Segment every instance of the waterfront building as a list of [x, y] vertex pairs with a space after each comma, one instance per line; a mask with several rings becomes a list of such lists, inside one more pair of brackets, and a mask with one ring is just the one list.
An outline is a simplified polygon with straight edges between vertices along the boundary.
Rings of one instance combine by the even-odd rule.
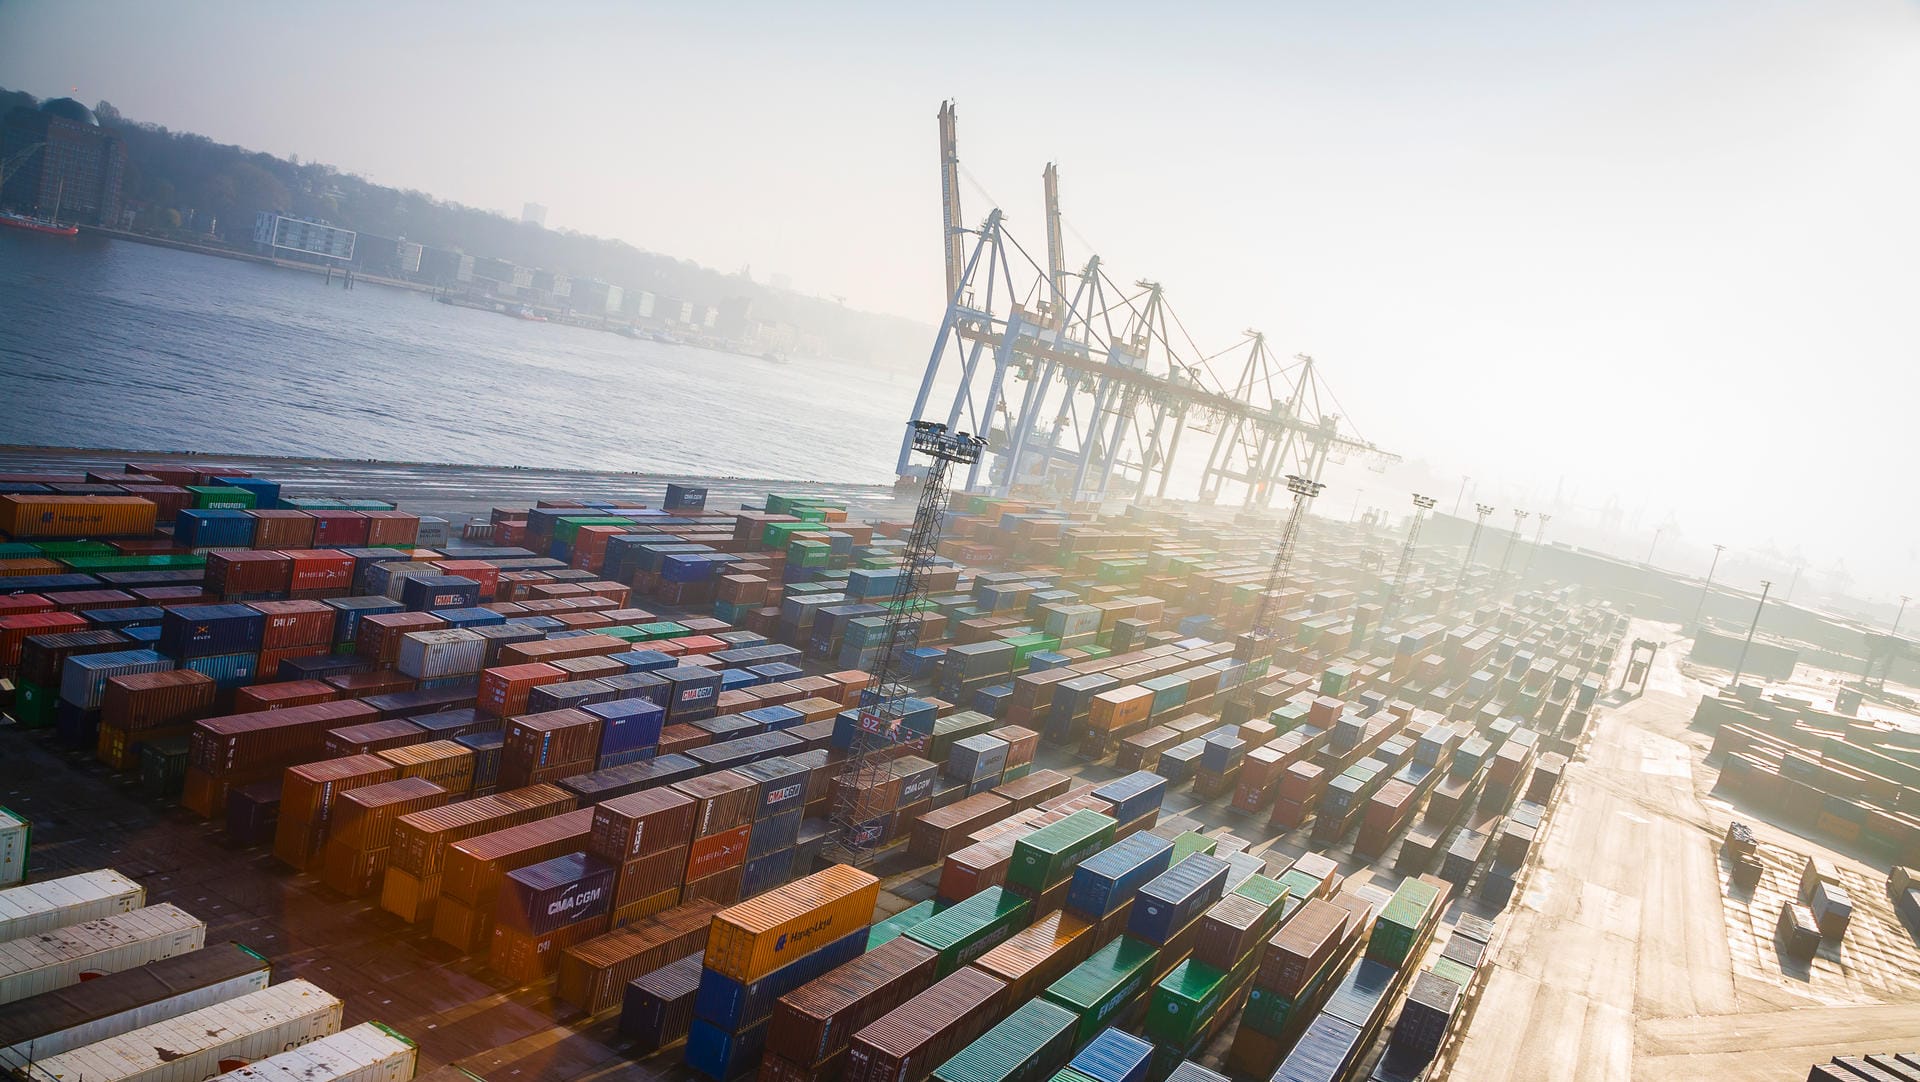
[[126, 152], [123, 140], [101, 127], [91, 110], [69, 97], [48, 100], [35, 109], [17, 108], [9, 112], [0, 126], [0, 161], [19, 164], [0, 187], [0, 206], [33, 215], [58, 217], [63, 223], [115, 226], [120, 219]]

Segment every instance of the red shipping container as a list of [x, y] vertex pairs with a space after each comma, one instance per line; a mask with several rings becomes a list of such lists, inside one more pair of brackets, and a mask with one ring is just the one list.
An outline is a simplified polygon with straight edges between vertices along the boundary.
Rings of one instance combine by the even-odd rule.
[[168, 485], [181, 486], [197, 484], [198, 471], [190, 466], [178, 464], [150, 463], [125, 463], [124, 468], [128, 474], [151, 476]]
[[312, 517], [304, 511], [289, 509], [260, 509], [246, 512], [255, 520], [252, 548], [268, 550], [297, 550], [311, 548], [316, 524]]
[[615, 622], [601, 613], [589, 612], [562, 611], [549, 614], [554, 619], [565, 625], [567, 630], [592, 630], [600, 628], [614, 626]]
[[315, 523], [314, 543], [315, 547], [340, 549], [366, 547], [369, 533], [369, 520], [360, 512], [345, 510], [319, 510], [309, 512]]
[[371, 754], [394, 748], [409, 746], [426, 742], [431, 734], [421, 727], [403, 719], [394, 718], [340, 727], [329, 731], [323, 741], [321, 755], [326, 758]]
[[605, 599], [617, 606], [625, 606], [631, 597], [631, 588], [623, 583], [602, 580], [582, 583], [582, 587], [589, 591], [590, 595]]
[[239, 689], [235, 694], [233, 712], [237, 714], [266, 710], [282, 709], [333, 701], [339, 698], [338, 690], [318, 680], [298, 680], [254, 685]]
[[199, 586], [158, 586], [134, 588], [130, 592], [145, 605], [168, 607], [179, 605], [195, 604], [216, 600], [212, 595], [208, 594]]
[[278, 677], [281, 662], [306, 657], [322, 656], [331, 652], [327, 643], [316, 643], [261, 651], [259, 657], [258, 672], [271, 678]]
[[423, 612], [380, 613], [362, 617], [356, 635], [356, 655], [372, 659], [378, 667], [389, 668], [396, 662], [401, 641], [406, 634], [417, 631], [438, 630], [448, 626], [441, 618]]
[[499, 718], [525, 713], [530, 691], [536, 687], [569, 680], [569, 673], [552, 665], [533, 663], [528, 664], [500, 666], [484, 670], [480, 676], [475, 695], [475, 710]]
[[52, 602], [38, 594], [17, 594], [0, 597], [0, 618], [18, 615], [27, 615], [53, 612], [56, 608]]
[[478, 586], [478, 596], [482, 602], [496, 599], [501, 572], [499, 568], [490, 562], [479, 560], [431, 560], [444, 574], [460, 576], [474, 580]]
[[297, 594], [328, 594], [344, 597], [351, 589], [355, 560], [337, 549], [321, 548], [285, 550], [283, 554], [291, 559], [290, 590]]
[[607, 525], [588, 525], [580, 527], [576, 536], [570, 566], [598, 572], [604, 564], [608, 539], [630, 532], [626, 527]]
[[595, 805], [592, 831], [586, 846], [586, 852], [612, 863], [620, 864], [686, 845], [691, 840], [696, 820], [696, 801], [672, 787], [644, 790]]
[[[266, 616], [261, 646], [263, 650], [275, 650], [288, 647], [330, 643], [336, 614], [334, 609], [317, 601], [309, 600], [253, 602], [249, 606]], [[262, 668], [262, 673], [270, 677], [273, 671]]]
[[363, 513], [368, 523], [368, 531], [365, 542], [368, 547], [411, 547], [417, 542], [420, 516], [398, 511], [372, 511]]
[[252, 550], [218, 550], [207, 553], [203, 588], [222, 597], [262, 596], [272, 594], [285, 594], [289, 588], [293, 561], [280, 552]]
[[175, 485], [156, 484], [150, 485], [122, 484], [121, 488], [127, 495], [140, 497], [154, 504], [156, 508], [156, 524], [164, 524], [176, 522], [179, 512], [192, 506], [193, 496], [186, 488]]
[[82, 629], [88, 625], [85, 619], [71, 612], [37, 612], [0, 616], [0, 672], [10, 672], [18, 667], [22, 643], [30, 635]]
[[696, 839], [689, 849], [686, 876], [687, 881], [705, 878], [744, 864], [752, 826], [749, 824], [738, 828]]

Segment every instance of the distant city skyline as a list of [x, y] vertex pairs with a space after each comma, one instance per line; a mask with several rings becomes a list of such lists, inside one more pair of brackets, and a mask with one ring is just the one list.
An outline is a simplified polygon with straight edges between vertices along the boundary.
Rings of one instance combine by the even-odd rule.
[[[1117, 279], [1162, 281], [1203, 353], [1259, 326], [1284, 354], [1311, 352], [1361, 433], [1449, 474], [1516, 492], [1581, 492], [1672, 524], [1661, 549], [1704, 566], [1709, 542], [1806, 551], [1817, 566], [1844, 559], [1865, 592], [1889, 598], [1920, 579], [1913, 543], [1920, 517], [1876, 468], [1905, 456], [1906, 405], [1920, 389], [1912, 358], [1920, 212], [1907, 187], [1920, 166], [1920, 7], [1888, 0], [1746, 4], [1723, 0], [1647, 1], [1567, 9], [1508, 1], [1439, 10], [1408, 2], [1353, 8], [1105, 5], [1094, 19], [1078, 8], [986, 5], [968, 18], [1022, 29], [978, 43], [935, 12], [867, 6], [559, 6], [530, 21], [523, 7], [482, 2], [460, 10], [348, 3], [313, 9], [81, 3], [0, 8], [0, 82], [39, 94], [111, 101], [134, 116], [510, 214], [536, 192], [555, 227], [611, 236], [708, 266], [777, 268], [799, 290], [932, 323], [942, 307], [933, 111], [956, 98], [967, 218], [1001, 205], [1023, 244], [1041, 247], [1039, 170], [1059, 161], [1071, 264], [1097, 250]], [[277, 35], [353, 41], [354, 63], [255, 47]], [[510, 75], [513, 92], [479, 96], [462, 90]]]

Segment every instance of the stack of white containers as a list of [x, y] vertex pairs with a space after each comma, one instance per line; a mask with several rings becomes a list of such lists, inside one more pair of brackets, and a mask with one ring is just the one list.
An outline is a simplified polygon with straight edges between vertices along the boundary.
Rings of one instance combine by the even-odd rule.
[[20, 883], [24, 877], [30, 842], [30, 825], [26, 819], [0, 806], [0, 888]]
[[219, 1075], [222, 1062], [261, 1060], [339, 1032], [343, 1011], [342, 1001], [307, 981], [296, 979], [42, 1060], [18, 1074], [31, 1082], [199, 1082]]
[[414, 1078], [417, 1067], [417, 1052], [412, 1042], [377, 1023], [365, 1023], [219, 1076], [214, 1082], [405, 1082]]
[[112, 973], [202, 948], [205, 943], [206, 923], [170, 904], [165, 903], [74, 925], [38, 932], [0, 943], [0, 1005], [78, 983], [86, 977]]

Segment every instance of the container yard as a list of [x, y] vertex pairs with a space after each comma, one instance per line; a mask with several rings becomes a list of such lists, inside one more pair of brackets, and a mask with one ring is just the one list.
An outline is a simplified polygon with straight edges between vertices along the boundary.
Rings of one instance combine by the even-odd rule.
[[502, 470], [498, 497], [446, 493], [434, 468], [305, 465], [11, 453], [0, 503], [19, 530], [0, 549], [0, 645], [10, 701], [0, 736], [0, 846], [18, 883], [0, 889], [0, 1067], [19, 1078], [658, 1078], [792, 1082], [1203, 1082], [1628, 1077], [1669, 1069], [1762, 1079], [1788, 1060], [1865, 1077], [1906, 1077], [1889, 1050], [1920, 1027], [1920, 832], [1911, 744], [1898, 726], [1841, 713], [1791, 687], [1724, 692], [1641, 644], [1679, 636], [1567, 581], [1522, 586], [1439, 545], [1390, 574], [1396, 535], [1293, 513], [1043, 503], [961, 493], [935, 511], [895, 495], [575, 476], [562, 491]]

